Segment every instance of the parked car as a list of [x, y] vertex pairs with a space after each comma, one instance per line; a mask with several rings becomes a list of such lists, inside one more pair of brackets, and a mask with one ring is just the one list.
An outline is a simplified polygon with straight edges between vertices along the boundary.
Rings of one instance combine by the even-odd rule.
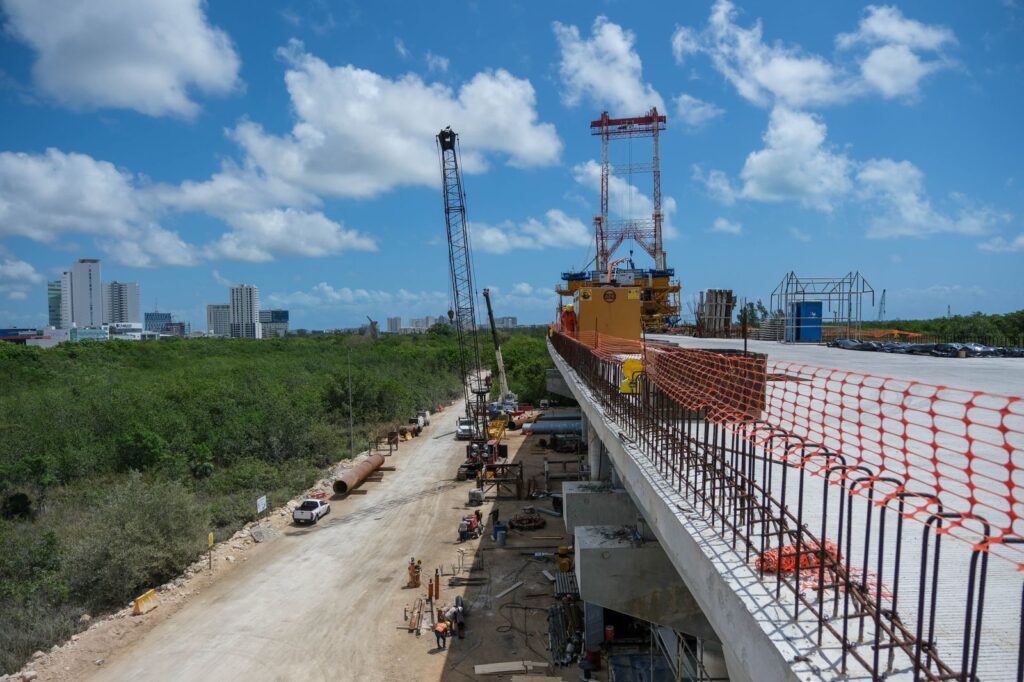
[[293, 512], [293, 521], [296, 523], [304, 523], [315, 524], [322, 517], [330, 512], [330, 507], [329, 503], [323, 500], [311, 499], [305, 499]]
[[459, 417], [458, 419], [456, 432], [455, 436], [457, 440], [471, 440], [473, 436], [473, 423], [471, 419], [467, 417]]
[[430, 426], [430, 412], [427, 410], [421, 410], [416, 414], [423, 419], [423, 426]]

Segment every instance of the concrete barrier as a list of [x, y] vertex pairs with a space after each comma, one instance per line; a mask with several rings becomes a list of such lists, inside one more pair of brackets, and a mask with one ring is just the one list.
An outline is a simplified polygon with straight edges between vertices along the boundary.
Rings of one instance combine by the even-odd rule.
[[158, 601], [155, 589], [150, 589], [134, 601], [133, 615], [142, 615], [158, 607]]

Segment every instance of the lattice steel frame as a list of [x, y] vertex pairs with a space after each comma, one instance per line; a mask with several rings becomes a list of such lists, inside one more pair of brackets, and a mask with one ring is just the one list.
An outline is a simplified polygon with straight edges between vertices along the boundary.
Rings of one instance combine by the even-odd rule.
[[458, 150], [458, 135], [447, 126], [436, 137], [439, 149], [449, 255], [449, 270], [453, 301], [453, 324], [457, 333], [467, 416], [474, 421], [474, 440], [487, 440], [486, 387], [483, 380], [481, 353], [477, 333], [471, 250]]
[[[871, 306], [875, 306], [875, 291], [859, 271], [852, 271], [841, 277], [818, 277], [802, 278], [792, 271], [786, 274], [773, 291], [770, 298], [772, 315], [780, 311], [788, 326], [791, 322], [790, 317], [790, 303], [808, 301], [822, 301], [826, 312], [834, 313], [830, 323], [838, 328], [849, 338], [858, 338], [861, 332], [863, 317], [864, 297], [870, 296]], [[822, 324], [828, 321], [823, 314]]]
[[[663, 270], [667, 267], [662, 238], [662, 202], [660, 180], [660, 158], [659, 133], [666, 128], [667, 117], [658, 113], [653, 106], [646, 116], [611, 119], [607, 111], [603, 112], [600, 119], [590, 122], [591, 134], [601, 138], [602, 155], [601, 168], [601, 213], [594, 218], [596, 246], [596, 271], [604, 272], [616, 250], [626, 238], [633, 239], [654, 259], [656, 269]], [[609, 217], [609, 184], [612, 171], [647, 172], [652, 173], [652, 193], [653, 213], [651, 219], [630, 218], [611, 221]], [[609, 159], [609, 142], [613, 139], [634, 138], [651, 137], [653, 150], [652, 162], [612, 166]]]

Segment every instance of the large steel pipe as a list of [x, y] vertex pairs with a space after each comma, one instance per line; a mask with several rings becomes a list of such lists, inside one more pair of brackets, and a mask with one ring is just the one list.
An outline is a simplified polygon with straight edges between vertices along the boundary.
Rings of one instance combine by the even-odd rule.
[[384, 464], [385, 458], [383, 454], [374, 454], [359, 464], [343, 473], [340, 477], [336, 479], [333, 485], [333, 489], [336, 494], [344, 494], [355, 488], [364, 480]]

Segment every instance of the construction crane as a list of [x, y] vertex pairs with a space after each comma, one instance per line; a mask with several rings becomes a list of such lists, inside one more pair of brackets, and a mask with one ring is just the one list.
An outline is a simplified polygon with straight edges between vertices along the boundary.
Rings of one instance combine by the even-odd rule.
[[883, 289], [880, 299], [878, 313], [878, 321], [884, 321], [886, 317], [886, 291], [887, 290]]
[[458, 137], [449, 125], [436, 136], [439, 149], [449, 256], [449, 272], [454, 307], [447, 312], [457, 335], [460, 366], [465, 399], [466, 416], [471, 420], [473, 427], [472, 443], [479, 446], [486, 444], [488, 433], [488, 420], [486, 400], [488, 391], [483, 372], [479, 342], [476, 332], [476, 320], [473, 281], [473, 271], [464, 193], [459, 162]]
[[483, 294], [486, 304], [489, 323], [492, 336], [499, 375], [499, 401], [506, 409], [515, 409], [518, 402], [518, 396], [509, 391], [505, 367], [500, 345], [500, 340], [497, 332], [489, 289], [484, 287]]

